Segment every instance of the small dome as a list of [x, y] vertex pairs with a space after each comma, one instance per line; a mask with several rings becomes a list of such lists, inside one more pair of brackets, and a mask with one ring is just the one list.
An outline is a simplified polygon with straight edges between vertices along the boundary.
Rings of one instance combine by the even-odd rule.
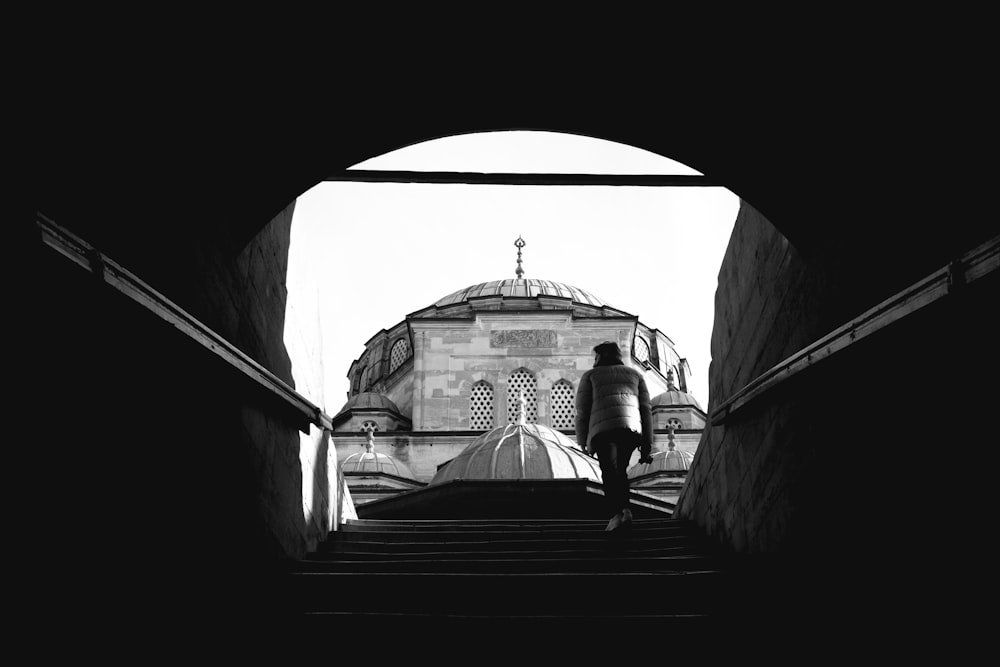
[[440, 469], [431, 481], [430, 485], [439, 484], [456, 479], [474, 480], [497, 479], [588, 479], [598, 482], [602, 480], [599, 464], [597, 460], [583, 453], [572, 439], [555, 430], [538, 424], [508, 424], [485, 433], [472, 442], [459, 454]]
[[461, 303], [475, 297], [501, 295], [505, 297], [536, 297], [544, 295], [569, 298], [573, 301], [598, 307], [610, 305], [592, 294], [573, 286], [563, 283], [537, 279], [504, 279], [476, 284], [457, 291], [442, 298], [435, 302], [434, 306], [443, 306]]
[[404, 463], [395, 460], [392, 456], [379, 453], [372, 450], [368, 450], [364, 452], [352, 454], [344, 459], [341, 465], [343, 473], [385, 473], [408, 479], [415, 479], [414, 475]]
[[362, 392], [349, 399], [337, 414], [341, 414], [352, 409], [376, 409], [392, 411], [398, 414], [400, 412], [398, 407], [389, 399], [383, 395], [375, 392]]
[[648, 464], [636, 464], [627, 471], [628, 478], [634, 478], [661, 471], [685, 471], [689, 470], [694, 457], [690, 452], [671, 448], [667, 451], [658, 452], [652, 455], [652, 462]]
[[675, 388], [671, 388], [666, 391], [654, 397], [651, 401], [651, 407], [655, 408], [659, 406], [680, 407], [692, 406], [704, 411], [693, 395]]

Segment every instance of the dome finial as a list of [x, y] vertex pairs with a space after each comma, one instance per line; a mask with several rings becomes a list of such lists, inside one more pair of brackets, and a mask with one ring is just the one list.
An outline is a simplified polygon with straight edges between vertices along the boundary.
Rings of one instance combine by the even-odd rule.
[[516, 393], [515, 402], [515, 424], [520, 425], [526, 425], [526, 399], [524, 398], [522, 390], [518, 389]]
[[366, 452], [372, 452], [374, 449], [374, 431], [377, 430], [377, 426], [373, 422], [365, 421], [361, 428], [366, 434], [367, 440], [365, 444]]
[[518, 248], [517, 263], [516, 273], [517, 279], [521, 279], [523, 277], [524, 271], [522, 267], [521, 250], [526, 244], [520, 234], [518, 238], [513, 244]]
[[674, 372], [673, 367], [668, 367], [666, 374], [667, 384], [667, 391], [673, 390], [675, 391], [679, 390], [675, 383], [675, 376]]
[[675, 449], [674, 434], [675, 428], [671, 423], [668, 427], [668, 451], [672, 451]]

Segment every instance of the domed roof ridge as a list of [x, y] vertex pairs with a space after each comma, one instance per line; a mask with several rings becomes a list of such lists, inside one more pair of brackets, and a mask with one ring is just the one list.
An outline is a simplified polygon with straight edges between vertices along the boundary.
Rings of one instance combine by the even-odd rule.
[[676, 388], [672, 388], [655, 396], [651, 400], [651, 407], [666, 406], [693, 406], [703, 411], [702, 407], [693, 395]]
[[627, 474], [630, 479], [658, 472], [665, 471], [677, 472], [690, 470], [693, 457], [692, 453], [682, 450], [673, 449], [666, 451], [661, 451], [653, 454], [651, 463], [646, 464], [638, 463], [628, 469]]
[[651, 407], [664, 406], [693, 406], [703, 411], [697, 400], [693, 395], [678, 388], [675, 384], [673, 368], [668, 368], [666, 376], [667, 378], [667, 390], [662, 393], [655, 396], [651, 399]]
[[384, 395], [376, 392], [365, 391], [361, 392], [350, 398], [338, 412], [338, 415], [350, 409], [377, 409], [390, 410], [400, 414], [400, 411], [394, 402]]
[[627, 470], [627, 477], [633, 478], [663, 471], [689, 471], [694, 457], [690, 452], [675, 449], [673, 428], [670, 428], [668, 436], [668, 450], [653, 453], [651, 463], [638, 463]]
[[602, 481], [600, 467], [598, 461], [582, 452], [574, 441], [557, 430], [543, 425], [530, 423], [526, 424], [510, 424], [490, 430], [477, 438], [467, 446], [454, 458], [439, 469], [429, 485], [441, 484], [456, 479], [474, 480], [495, 479], [588, 479], [598, 482]]
[[372, 431], [367, 431], [368, 441], [364, 452], [350, 454], [341, 464], [342, 473], [387, 473], [398, 477], [415, 480], [415, 476], [406, 465], [389, 455], [374, 451], [374, 435]]
[[552, 296], [570, 298], [572, 301], [599, 307], [612, 305], [587, 291], [566, 283], [539, 279], [516, 278], [483, 282], [465, 287], [441, 298], [432, 305], [437, 307], [457, 304], [467, 301], [471, 298], [486, 296], [524, 297]]
[[345, 458], [341, 465], [342, 473], [387, 473], [398, 477], [415, 480], [415, 476], [405, 464], [388, 455], [373, 451], [367, 451], [359, 453], [354, 453]]

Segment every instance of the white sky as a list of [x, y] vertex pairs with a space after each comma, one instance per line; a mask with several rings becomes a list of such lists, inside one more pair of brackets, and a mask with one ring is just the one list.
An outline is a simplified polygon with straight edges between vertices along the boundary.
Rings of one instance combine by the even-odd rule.
[[[299, 197], [293, 215], [289, 276], [289, 301], [302, 298], [302, 284], [314, 283], [320, 301], [326, 412], [334, 415], [346, 401], [347, 371], [371, 336], [456, 290], [485, 281], [516, 277], [516, 237], [524, 236], [523, 276], [574, 284], [670, 336], [680, 356], [688, 358], [693, 374], [688, 388], [707, 410], [710, 345], [718, 273], [737, 213], [738, 197], [721, 187], [515, 186], [328, 182], [316, 186]], [[605, 140], [549, 132], [519, 131], [458, 135], [414, 145], [359, 163], [355, 168], [393, 170], [574, 173], [697, 174], [691, 168], [654, 153]]]

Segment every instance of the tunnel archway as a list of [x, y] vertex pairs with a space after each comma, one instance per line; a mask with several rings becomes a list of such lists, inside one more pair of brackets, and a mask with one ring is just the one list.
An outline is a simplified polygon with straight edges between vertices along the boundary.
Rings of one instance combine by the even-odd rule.
[[[842, 600], [832, 589], [841, 585], [860, 596], [871, 583], [866, 566], [891, 567], [901, 556], [897, 531], [913, 523], [903, 520], [896, 529], [862, 528], [852, 531], [846, 524], [847, 506], [861, 496], [874, 507], [894, 507], [904, 513], [893, 495], [904, 489], [895, 478], [901, 468], [913, 473], [908, 464], [900, 465], [890, 453], [879, 452], [871, 459], [869, 468], [850, 480], [838, 479], [829, 466], [836, 465], [837, 440], [828, 434], [817, 437], [816, 430], [836, 416], [819, 407], [820, 403], [834, 404], [836, 392], [829, 387], [880, 366], [895, 377], [889, 381], [896, 385], [917, 379], [901, 358], [918, 346], [910, 326], [899, 330], [898, 349], [881, 345], [848, 355], [840, 368], [819, 373], [800, 387], [826, 398], [810, 404], [794, 403], [800, 415], [795, 425], [763, 426], [755, 420], [762, 414], [774, 421], [767, 409], [727, 427], [730, 439], [735, 442], [766, 441], [768, 428], [789, 429], [823, 444], [805, 448], [806, 461], [800, 457], [771, 479], [782, 479], [792, 488], [789, 498], [799, 517], [764, 518], [766, 514], [737, 521], [716, 516], [715, 534], [740, 550], [747, 547], [752, 530], [762, 530], [754, 522], [772, 522], [770, 529], [779, 541], [752, 547], [759, 550], [774, 549], [791, 558], [803, 557], [809, 566], [826, 567], [843, 556], [841, 574], [822, 583], [820, 598], [831, 602], [830, 614]], [[842, 238], [825, 249], [821, 241], [825, 233], [822, 222], [810, 229], [801, 222], [785, 224], [798, 243], [794, 244], [801, 296], [823, 306], [808, 322], [792, 317], [786, 323], [799, 337], [794, 345], [787, 339], [767, 350], [748, 367], [755, 371], [742, 379], [743, 384], [756, 374], [890, 295], [893, 290], [920, 279], [924, 270], [950, 262], [949, 253], [968, 241], [983, 239], [983, 233], [965, 229], [936, 249], [908, 236], [901, 247], [896, 227], [866, 235], [859, 228], [864, 222], [850, 221]], [[853, 444], [876, 447], [879, 439], [891, 436], [918, 437], [911, 426], [888, 426], [878, 414], [879, 408], [872, 408], [853, 422], [867, 433]], [[748, 252], [785, 243], [767, 230], [772, 225], [766, 216], [748, 206], [745, 217], [758, 227], [755, 233], [771, 237], [763, 246], [756, 237], [748, 240]], [[874, 554], [867, 564], [845, 555], [846, 541], [854, 539], [870, 545]], [[729, 458], [718, 456], [714, 465], [729, 475], [746, 473], [731, 461], [741, 455], [729, 444]], [[901, 589], [911, 584], [912, 568], [906, 567], [887, 587], [906, 599]], [[890, 274], [873, 264], [873, 259], [888, 254], [900, 260]], [[884, 403], [901, 416], [909, 413], [912, 408], [896, 395]], [[795, 438], [785, 438], [760, 457], [773, 459], [775, 448], [796, 448]], [[959, 321], [969, 322], [977, 317], [974, 311], [953, 312], [950, 305], [943, 310]], [[756, 491], [767, 503], [775, 485], [759, 480]], [[956, 331], [943, 331], [939, 322], [934, 327], [935, 335], [958, 344]], [[955, 424], [957, 433], [975, 429], [969, 424]], [[865, 239], [864, 247], [851, 248], [850, 239]], [[852, 500], [837, 499], [838, 489], [847, 493]], [[803, 572], [801, 564], [788, 570], [800, 576]], [[816, 601], [808, 602], [793, 594], [795, 602], [816, 605]], [[887, 380], [879, 371], [872, 372], [880, 383]], [[790, 397], [779, 392], [776, 401], [787, 402]], [[822, 526], [802, 527], [808, 521], [820, 522]], [[715, 509], [724, 513], [728, 507], [721, 502]], [[835, 545], [826, 555], [819, 553]], [[732, 385], [730, 395], [739, 387]]]
[[[671, 118], [685, 121], [681, 134], [659, 113], [614, 113], [599, 122], [578, 120], [570, 113], [512, 125], [484, 112], [473, 121], [446, 115], [425, 123], [412, 118], [393, 126], [344, 115], [334, 122], [275, 116], [258, 127], [282, 127], [248, 146], [243, 135], [208, 122], [181, 127], [190, 136], [156, 135], [98, 119], [85, 134], [63, 127], [38, 149], [47, 160], [37, 191], [37, 206], [117, 258], [228, 336], [238, 339], [242, 320], [230, 321], [224, 309], [214, 312], [198, 294], [219, 286], [223, 272], [239, 275], [240, 253], [294, 197], [322, 179], [331, 167], [340, 169], [396, 147], [460, 131], [506, 127], [530, 127], [579, 132], [674, 156], [717, 178], [760, 210], [834, 287], [826, 305], [831, 323], [839, 323], [952, 260], [984, 236], [982, 221], [962, 216], [972, 205], [935, 195], [913, 164], [915, 149], [897, 136], [883, 139], [849, 124], [801, 143], [803, 123], [791, 126], [752, 109], [745, 116], [672, 112]], [[216, 404], [218, 391], [200, 390], [168, 363], [186, 358], [179, 348], [154, 364], [160, 390], [143, 396], [150, 379], [128, 365], [150, 351], [133, 336], [132, 316], [75, 283], [74, 273], [55, 270], [40, 254], [35, 236], [23, 244], [33, 262], [49, 271], [22, 292], [26, 326], [16, 344], [35, 365], [18, 375], [33, 396], [46, 396], [53, 378], [79, 402], [63, 407], [82, 443], [102, 442], [106, 451], [130, 452], [139, 458], [128, 463], [110, 455], [101, 471], [79, 450], [71, 465], [103, 482], [102, 504], [89, 504], [94, 516], [120, 498], [175, 487], [166, 477], [143, 481], [130, 476], [136, 463], [155, 463], [151, 451], [178, 453], [178, 441], [192, 448], [240, 444], [231, 434], [249, 432], [239, 401]], [[881, 369], [879, 394], [888, 398], [896, 420], [890, 424], [870, 414], [854, 447], [885, 442], [926, 443], [918, 403], [906, 400], [925, 377], [903, 358], [921, 359], [926, 354], [913, 328], [895, 346], [891, 365], [873, 354], [827, 378], [833, 400], [849, 378], [871, 378], [862, 371], [873, 364]], [[995, 332], [982, 316], [996, 295], [995, 280], [991, 292], [973, 290], [919, 325], [955, 352], [945, 383], [975, 386], [979, 372], [994, 375], [995, 357], [988, 354]], [[919, 477], [914, 460], [899, 468], [887, 452], [877, 458], [880, 480], [869, 479], [868, 490], [889, 483], [864, 502], [877, 521], [882, 507], [956, 521], [955, 503], [966, 509], [990, 506], [976, 492], [977, 470], [962, 469], [955, 474], [971, 482], [958, 489], [958, 479], [941, 480], [941, 491], [910, 508], [880, 502], [908, 493], [908, 482]], [[182, 521], [170, 524], [181, 534], [196, 535], [203, 551], [224, 550], [231, 536], [255, 532], [256, 526], [214, 534], [206, 520], [194, 530]], [[988, 425], [955, 419], [950, 437], [961, 443], [989, 442]], [[143, 515], [134, 507], [123, 514], [135, 523], [174, 514], [164, 500], [153, 500]], [[893, 172], [887, 185], [880, 176], [851, 170], [862, 153]], [[948, 222], [948, 234], [913, 234], [907, 224], [914, 219]], [[54, 487], [74, 490], [86, 500], [94, 491], [66, 473], [53, 472]], [[229, 496], [204, 484], [201, 502], [190, 501], [192, 515]], [[50, 407], [25, 405], [26, 424], [53, 424]], [[973, 390], [966, 410], [989, 415], [990, 390]], [[180, 365], [213, 387], [231, 389], [229, 383], [189, 362]], [[172, 418], [151, 429], [146, 398]], [[884, 548], [890, 536], [917, 526], [911, 519], [888, 529], [877, 543]], [[126, 547], [109, 522], [101, 534], [114, 549]], [[971, 530], [984, 513], [974, 511], [957, 525]], [[165, 155], [190, 167], [181, 180]], [[77, 338], [58, 335], [69, 322], [80, 331]], [[106, 164], [94, 167], [86, 155], [108, 155]], [[167, 350], [176, 345], [165, 336], [149, 334]], [[827, 435], [821, 440], [833, 451], [844, 443]], [[815, 411], [811, 423], [829, 424], [822, 411]], [[220, 515], [240, 504], [214, 504]], [[60, 517], [61, 502], [44, 505]], [[144, 142], [144, 151], [129, 145], [138, 137]], [[58, 453], [75, 451], [56, 440]], [[844, 499], [855, 513], [859, 498]], [[137, 432], [148, 447], [134, 447]], [[862, 532], [879, 538], [877, 527]], [[180, 462], [174, 470], [192, 475]], [[116, 395], [113, 408], [102, 398]], [[975, 546], [966, 534], [961, 546]]]
[[[369, 355], [361, 343], [384, 326], [394, 339], [400, 327], [389, 325], [464, 283], [474, 284], [511, 273], [514, 254], [502, 251], [513, 240], [484, 230], [519, 229], [531, 239], [527, 268], [531, 277], [568, 279], [576, 285], [602, 284], [629, 312], [642, 313], [644, 322], [663, 322], [700, 376], [688, 378], [694, 392], [705, 392], [715, 276], [737, 209], [736, 197], [712, 184], [696, 180], [700, 175], [689, 167], [633, 147], [577, 135], [520, 130], [515, 132], [470, 133], [420, 143], [356, 165], [336, 178], [350, 181], [355, 172], [358, 186], [350, 190], [342, 183], [322, 184], [296, 201], [292, 222], [286, 343], [300, 355], [292, 361], [293, 370], [304, 375], [326, 367], [327, 410], [334, 415], [346, 398], [342, 379], [350, 366], [353, 382], [374, 368], [372, 379], [387, 379], [388, 340]], [[615, 224], [632, 228], [636, 243], [626, 234], [616, 243]], [[481, 179], [469, 185], [443, 180], [441, 174], [461, 182], [471, 175]], [[325, 379], [309, 379], [296, 384], [312, 390]], [[413, 400], [405, 392], [391, 397], [407, 407]], [[301, 345], [304, 336], [323, 352], [307, 351]], [[632, 255], [649, 259], [640, 265], [629, 265]], [[686, 447], [696, 444], [696, 435], [686, 435]], [[651, 182], [650, 175], [665, 174], [663, 182]], [[694, 186], [677, 191], [664, 183]], [[604, 174], [604, 183], [587, 180]], [[347, 456], [346, 441], [338, 456]], [[664, 311], [660, 302], [675, 304]], [[690, 304], [698, 299], [698, 313]], [[322, 293], [321, 304], [311, 303]]]

